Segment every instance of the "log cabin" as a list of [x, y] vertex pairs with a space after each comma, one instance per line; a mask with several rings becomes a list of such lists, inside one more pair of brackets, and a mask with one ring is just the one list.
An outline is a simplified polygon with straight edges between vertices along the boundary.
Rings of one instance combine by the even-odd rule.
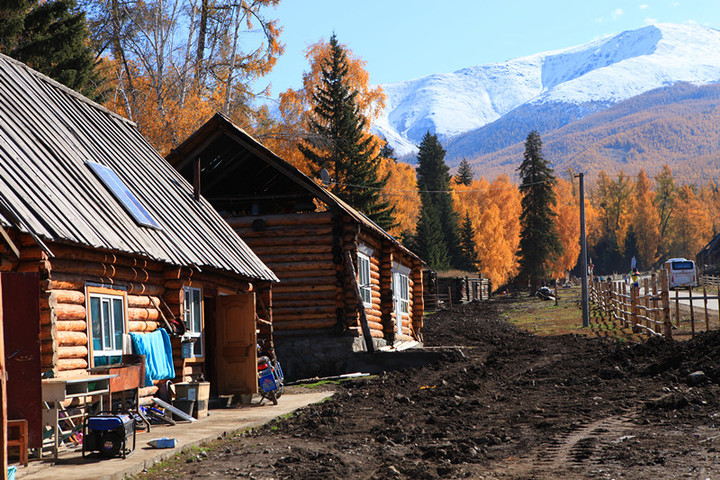
[[365, 216], [281, 158], [221, 114], [216, 114], [166, 157], [188, 181], [192, 181], [236, 231], [281, 280], [272, 293], [272, 311], [275, 346], [278, 358], [287, 365], [285, 372], [290, 379], [345, 374], [351, 357], [357, 352], [421, 342], [423, 309], [422, 270], [420, 258]]
[[[140, 134], [135, 124], [7, 56], [0, 57], [0, 272], [8, 379], [8, 417], [26, 418], [30, 423], [30, 448], [39, 447], [39, 429], [41, 374], [59, 379], [75, 379], [100, 366], [117, 363], [128, 350], [127, 334], [146, 334], [164, 327], [169, 334], [181, 332], [191, 347], [182, 352], [181, 337], [171, 337], [175, 382], [208, 380], [216, 393], [257, 393], [256, 331], [269, 332], [271, 287], [278, 279], [211, 206]], [[150, 384], [148, 395], [158, 388]]]

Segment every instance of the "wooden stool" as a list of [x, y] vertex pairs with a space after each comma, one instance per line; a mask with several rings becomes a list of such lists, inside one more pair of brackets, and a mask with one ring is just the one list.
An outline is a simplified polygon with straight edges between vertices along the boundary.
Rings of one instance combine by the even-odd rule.
[[28, 462], [27, 435], [28, 427], [27, 420], [23, 419], [17, 420], [7, 420], [7, 438], [8, 436], [7, 444], [8, 450], [12, 447], [19, 447], [19, 461], [22, 465], [27, 466]]

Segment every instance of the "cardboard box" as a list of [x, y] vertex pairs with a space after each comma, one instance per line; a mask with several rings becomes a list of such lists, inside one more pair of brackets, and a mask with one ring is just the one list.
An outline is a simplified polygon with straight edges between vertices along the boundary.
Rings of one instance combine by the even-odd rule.
[[175, 390], [175, 395], [176, 399], [187, 399], [195, 402], [193, 417], [200, 419], [208, 415], [208, 410], [210, 387], [210, 382], [183, 382], [174, 384]]

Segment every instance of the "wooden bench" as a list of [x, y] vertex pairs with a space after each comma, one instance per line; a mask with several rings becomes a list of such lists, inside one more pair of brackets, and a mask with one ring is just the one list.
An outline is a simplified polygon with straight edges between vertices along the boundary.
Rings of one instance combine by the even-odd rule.
[[28, 425], [27, 420], [23, 419], [17, 420], [7, 420], [7, 445], [8, 449], [15, 447], [19, 447], [19, 462], [26, 467], [28, 464], [28, 452], [27, 443]]

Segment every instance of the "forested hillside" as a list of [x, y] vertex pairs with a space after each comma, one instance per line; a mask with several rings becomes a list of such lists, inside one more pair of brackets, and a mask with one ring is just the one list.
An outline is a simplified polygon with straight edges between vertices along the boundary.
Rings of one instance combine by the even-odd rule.
[[[478, 151], [485, 152], [500, 142], [502, 137], [516, 136], [537, 122], [543, 135], [546, 154], [557, 172], [578, 171], [593, 175], [602, 170], [612, 174], [621, 171], [633, 176], [642, 169], [652, 175], [659, 171], [663, 164], [670, 165], [678, 180], [703, 183], [703, 179], [717, 178], [720, 173], [720, 131], [716, 128], [720, 121], [720, 84], [697, 86], [686, 83], [680, 83], [672, 86], [648, 92], [556, 129], [551, 126], [562, 122], [548, 109], [521, 112], [458, 138], [457, 142], [472, 142], [478, 145]], [[492, 153], [482, 153], [468, 159], [475, 168], [491, 178], [500, 174], [514, 175], [523, 151], [523, 144], [519, 141]], [[452, 158], [452, 152], [459, 151], [454, 141], [448, 147], [450, 164], [457, 164], [461, 158]]]

